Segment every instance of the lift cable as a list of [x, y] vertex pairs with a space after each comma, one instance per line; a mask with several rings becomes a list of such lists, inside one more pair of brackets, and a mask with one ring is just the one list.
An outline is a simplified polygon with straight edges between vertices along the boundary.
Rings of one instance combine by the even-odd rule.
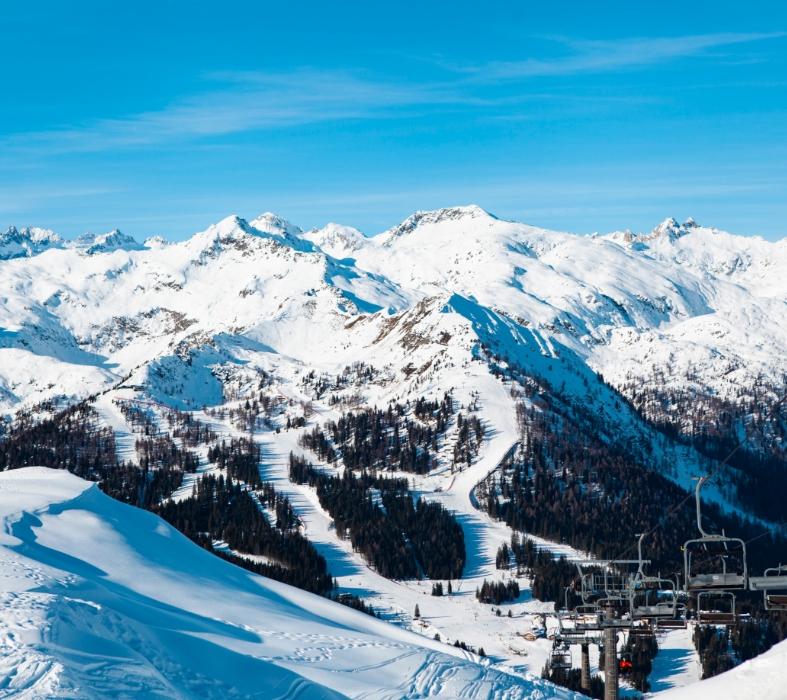
[[[696, 495], [690, 490], [684, 498], [665, 513], [654, 526], [644, 532], [644, 536], [648, 536], [654, 533], [665, 524], [667, 520], [671, 517]], [[709, 480], [718, 473], [741, 448], [746, 445], [750, 438], [750, 434], [747, 434], [742, 441], [738, 443], [722, 461], [718, 463], [710, 469], [707, 478]], [[769, 419], [784, 402], [787, 401], [787, 394], [774, 403], [765, 419]], [[620, 556], [615, 557], [613, 561], [623, 559], [633, 550], [634, 545], [631, 545], [624, 550]], [[767, 531], [753, 538], [749, 542], [756, 540], [771, 532]]]

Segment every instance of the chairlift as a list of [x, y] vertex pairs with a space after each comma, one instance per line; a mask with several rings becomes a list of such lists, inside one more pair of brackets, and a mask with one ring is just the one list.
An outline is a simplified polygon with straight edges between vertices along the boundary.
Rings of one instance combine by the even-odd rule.
[[749, 577], [749, 584], [750, 590], [757, 591], [763, 591], [764, 603], [765, 609], [769, 611], [787, 611], [787, 565], [780, 564], [779, 566], [766, 569], [763, 576], [759, 577]]
[[737, 623], [736, 602], [735, 594], [729, 591], [706, 591], [698, 592], [697, 599], [697, 620], [699, 624], [708, 624], [731, 625]]
[[677, 600], [676, 587], [673, 581], [659, 576], [647, 576], [644, 571], [644, 561], [642, 555], [642, 543], [647, 533], [642, 533], [638, 539], [638, 568], [630, 583], [630, 610], [632, 619], [653, 618], [674, 618], [677, 610]]
[[565, 647], [558, 647], [556, 644], [550, 652], [549, 666], [552, 671], [570, 671], [573, 666], [573, 659], [569, 648]]
[[581, 627], [598, 626], [602, 609], [597, 605], [593, 604], [591, 605], [577, 605], [574, 610], [574, 614], [577, 627]]
[[[709, 534], [703, 528], [702, 523], [700, 490], [709, 477], [704, 476], [699, 478], [695, 491], [697, 525], [701, 537], [688, 540], [683, 546], [686, 592], [694, 592], [710, 590], [726, 590], [745, 589], [747, 584], [747, 569], [746, 544], [742, 539], [729, 537], [724, 534]], [[718, 552], [718, 554], [701, 558], [703, 562], [719, 562], [711, 567], [712, 571], [700, 571], [696, 561], [696, 555], [703, 552]]]
[[[628, 586], [628, 580], [625, 576], [611, 572], [606, 566], [602, 572], [590, 572], [581, 575], [581, 596], [583, 604], [590, 605], [594, 604], [601, 605], [601, 601], [622, 600], [626, 597]], [[602, 564], [611, 565], [630, 562], [601, 562]]]
[[571, 599], [575, 592], [574, 585], [564, 588], [564, 606], [556, 614], [561, 636], [583, 634], [588, 631], [597, 631], [601, 629], [601, 610], [596, 604], [575, 604]]

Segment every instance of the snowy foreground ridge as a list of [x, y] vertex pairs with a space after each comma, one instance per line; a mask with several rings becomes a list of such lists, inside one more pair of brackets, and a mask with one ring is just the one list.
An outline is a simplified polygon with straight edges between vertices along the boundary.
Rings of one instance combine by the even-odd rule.
[[27, 468], [0, 474], [0, 600], [0, 697], [287, 698], [416, 698], [430, 696], [476, 698], [568, 698], [579, 697], [537, 679], [524, 680], [481, 666], [470, 656], [332, 602], [241, 570], [200, 549], [156, 516], [122, 504], [102, 494], [98, 487], [66, 472], [39, 468]]
[[659, 700], [782, 700], [787, 697], [787, 641], [784, 641], [763, 654], [725, 673], [702, 682], [701, 684], [669, 691], [658, 696]]

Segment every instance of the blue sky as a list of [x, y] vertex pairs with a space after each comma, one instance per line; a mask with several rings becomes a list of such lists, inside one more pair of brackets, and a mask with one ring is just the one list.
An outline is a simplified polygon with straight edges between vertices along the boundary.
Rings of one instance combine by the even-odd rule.
[[2, 3], [3, 60], [0, 67], [0, 225], [43, 225], [68, 235], [119, 228], [140, 238], [157, 234], [178, 240], [233, 212], [249, 218], [271, 209], [305, 228], [338, 220], [373, 235], [417, 210], [474, 202], [499, 215], [543, 226], [586, 233], [626, 228], [646, 231], [667, 216], [694, 217], [701, 223], [776, 239], [787, 235], [787, 8], [778, 2], [417, 2], [377, 3], [149, 2], [77, 2]]

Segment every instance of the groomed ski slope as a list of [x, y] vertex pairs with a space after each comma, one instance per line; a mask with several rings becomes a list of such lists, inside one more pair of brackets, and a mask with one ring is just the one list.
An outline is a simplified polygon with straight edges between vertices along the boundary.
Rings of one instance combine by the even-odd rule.
[[729, 671], [697, 684], [677, 689], [658, 695], [659, 700], [784, 700], [787, 696], [787, 641], [783, 641], [765, 653], [734, 668]]
[[29, 468], [0, 473], [0, 697], [29, 698], [54, 697], [83, 698], [412, 698], [578, 698], [538, 679], [523, 679], [483, 666], [464, 653], [303, 591], [248, 573], [200, 549], [156, 516], [109, 499], [94, 485], [63, 471]]

